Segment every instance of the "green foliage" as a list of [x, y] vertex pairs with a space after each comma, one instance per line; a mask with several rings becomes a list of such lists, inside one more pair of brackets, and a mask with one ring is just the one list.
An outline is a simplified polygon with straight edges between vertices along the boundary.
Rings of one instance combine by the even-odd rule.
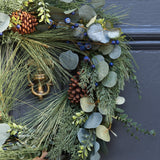
[[114, 99], [118, 96], [119, 92], [119, 90], [115, 87], [113, 91], [113, 89], [109, 89], [105, 88], [101, 85], [102, 86], [97, 87], [97, 94], [96, 92], [98, 101], [98, 107], [101, 112], [105, 112], [104, 113], [106, 116], [105, 122], [108, 127], [112, 122], [112, 118], [114, 115], [114, 110], [116, 106], [115, 103]]
[[12, 150], [2, 151], [4, 150], [0, 149], [0, 160], [18, 160], [22, 159], [33, 160], [33, 158], [38, 157], [36, 156], [41, 154], [41, 150], [39, 149], [38, 149], [31, 147], [27, 146], [26, 148], [24, 147], [25, 148], [20, 148], [16, 150]]
[[90, 130], [90, 134], [85, 136], [86, 140], [85, 140], [81, 143], [83, 144], [79, 146], [79, 152], [78, 150], [79, 155], [78, 156], [84, 160], [86, 160], [88, 157], [90, 153], [88, 152], [91, 152], [93, 147], [93, 142], [94, 144], [95, 140], [94, 134], [92, 130]]
[[79, 6], [83, 4], [85, 2], [86, 4], [86, 0], [74, 0], [74, 2], [70, 3], [61, 2], [60, 0], [44, 0], [47, 2], [51, 5], [54, 5], [54, 7], [59, 7], [63, 9], [67, 10], [75, 8], [79, 8]]
[[127, 17], [126, 9], [124, 10], [118, 6], [117, 6], [113, 4], [113, 5], [108, 6], [103, 9], [100, 9], [102, 8], [96, 10], [98, 14], [98, 16], [104, 18], [106, 21], [111, 23], [112, 24], [117, 24], [122, 23], [122, 20]]
[[[80, 40], [83, 45], [86, 44], [87, 36], [83, 40], [78, 39], [73, 36], [73, 30], [69, 29], [70, 26], [66, 24], [65, 28], [57, 29], [48, 29], [48, 24], [41, 24], [45, 31], [41, 32], [40, 26], [37, 27], [37, 32], [27, 35], [22, 35], [9, 31], [3, 33], [2, 39], [0, 39], [1, 45], [0, 52], [0, 110], [2, 113], [2, 120], [7, 122], [11, 121], [7, 113], [19, 105], [26, 104], [30, 111], [16, 123], [11, 123], [11, 135], [15, 135], [18, 131], [23, 130], [21, 126], [15, 124], [24, 124], [27, 128], [20, 134], [18, 134], [19, 138], [17, 142], [21, 144], [17, 149], [11, 148], [6, 151], [0, 150], [0, 159], [6, 158], [7, 159], [32, 159], [40, 154], [40, 150], [46, 150], [50, 159], [61, 159], [61, 155], [67, 154], [71, 160], [87, 159], [91, 152], [96, 139], [95, 133], [95, 129], [90, 129], [86, 130], [81, 128], [82, 132], [85, 130], [88, 134], [76, 135], [80, 131], [79, 127], [83, 125], [88, 118], [88, 115], [82, 111], [79, 111], [80, 105], [73, 106], [69, 103], [67, 91], [62, 89], [67, 87], [71, 74], [63, 68], [59, 61], [59, 55], [63, 52], [70, 50], [78, 54], [81, 61], [84, 55], [89, 57], [92, 61], [82, 62], [78, 68], [80, 71], [80, 87], [85, 90], [87, 85], [88, 94], [93, 100], [95, 105], [94, 112], [99, 111], [100, 119], [98, 126], [102, 121], [102, 124], [109, 128], [107, 131], [109, 132], [113, 120], [118, 113], [118, 119], [125, 124], [129, 132], [133, 128], [147, 135], [155, 135], [154, 130], [149, 131], [141, 128], [138, 124], [129, 119], [122, 109], [116, 107], [116, 99], [124, 88], [125, 80], [134, 79], [139, 93], [139, 84], [135, 75], [135, 70], [133, 64], [134, 60], [129, 51], [130, 49], [126, 43], [125, 35], [116, 39], [120, 41], [119, 48], [119, 52], [122, 52], [119, 58], [105, 55], [103, 60], [106, 65], [102, 65], [99, 73], [96, 67], [91, 67], [93, 63], [92, 59], [95, 55], [102, 54], [98, 48], [106, 44], [95, 42], [90, 42], [92, 47], [89, 51], [82, 52], [76, 42]], [[79, 9], [82, 4], [92, 4], [83, 0], [75, 0], [69, 4], [58, 0], [13, 0], [12, 2], [8, 0], [0, 0], [1, 11], [10, 14], [14, 11], [22, 9], [38, 16], [40, 22], [50, 23], [49, 18], [51, 13], [49, 9], [58, 8], [55, 12], [61, 10], [58, 13], [65, 15], [63, 11], [74, 10]], [[28, 90], [26, 88], [28, 83], [26, 77], [33, 73], [37, 73], [38, 67], [44, 72], [52, 82], [54, 86], [54, 93], [47, 98], [40, 102], [33, 103], [33, 98], [28, 101], [24, 101]], [[97, 21], [102, 29], [107, 30], [111, 28], [125, 16], [121, 10], [117, 15], [104, 13], [116, 9], [115, 5], [104, 9], [98, 7], [104, 5], [104, 1], [102, 2], [93, 0], [97, 16]], [[101, 80], [107, 76], [108, 72], [116, 74], [115, 83], [117, 84], [104, 87]], [[13, 17], [11, 20], [13, 24], [21, 24], [21, 22]], [[108, 66], [109, 62], [114, 62], [114, 66]], [[32, 68], [28, 65], [30, 61], [33, 62]], [[84, 33], [88, 29], [84, 27]], [[81, 20], [77, 23], [84, 23]], [[84, 140], [78, 142], [80, 138]], [[107, 73], [100, 72], [105, 70]], [[66, 41], [70, 41], [69, 45]], [[135, 134], [131, 133], [132, 137]], [[58, 21], [55, 20], [56, 25]]]
[[21, 25], [21, 22], [20, 17], [17, 17], [17, 18], [13, 16], [12, 15], [9, 26], [10, 28], [13, 27], [15, 26], [13, 25], [19, 25], [17, 24]]
[[10, 132], [10, 135], [13, 136], [17, 134], [20, 134], [24, 127], [20, 125], [18, 125], [14, 123], [11, 123], [10, 121], [9, 125], [11, 129], [12, 130], [7, 131]]
[[[121, 70], [124, 75], [125, 79], [128, 81], [130, 79], [134, 81], [137, 89], [137, 92], [140, 98], [141, 98], [141, 93], [140, 89], [139, 82], [137, 79], [136, 74], [135, 76], [136, 70], [135, 72], [135, 67], [138, 68], [138, 67], [133, 57], [130, 52], [130, 47], [127, 45], [126, 44], [127, 41], [125, 36], [121, 36], [120, 39], [121, 43], [122, 41], [121, 45], [123, 53], [123, 54], [122, 69], [124, 70]], [[122, 89], [124, 89], [123, 86]], [[118, 59], [121, 60], [122, 60], [122, 59]]]
[[[111, 88], [108, 88], [104, 87], [100, 82], [98, 87], [95, 86], [95, 84], [98, 80], [97, 78], [97, 74], [96, 70], [92, 69], [87, 63], [82, 63], [82, 68], [80, 72], [81, 73], [80, 78], [80, 87], [87, 86], [89, 96], [93, 98], [97, 104], [98, 107], [100, 112], [106, 115], [105, 122], [107, 125], [107, 126], [112, 123], [112, 116], [113, 118], [115, 114], [114, 113], [116, 108], [115, 101], [115, 100], [118, 96], [121, 90], [124, 90], [125, 81], [127, 80], [127, 81], [134, 76], [134, 77], [135, 78], [134, 72], [135, 74], [135, 70], [133, 66], [133, 58], [129, 51], [130, 48], [123, 42], [126, 41], [125, 37], [122, 36], [119, 40], [121, 41], [120, 45], [122, 49], [122, 54], [119, 58], [115, 60], [111, 60], [108, 55], [107, 57], [106, 55], [105, 59], [108, 63], [112, 61], [114, 64], [114, 65], [111, 69], [110, 67], [110, 71], [113, 71], [117, 73], [117, 77], [118, 81], [116, 85], [115, 86]], [[139, 93], [139, 87], [137, 79], [135, 79], [134, 79], [137, 85], [138, 91]], [[96, 92], [96, 96], [95, 98], [95, 94]]]
[[[41, 106], [39, 107], [44, 109], [38, 111], [40, 112], [34, 116], [35, 113], [33, 109], [32, 112], [30, 112], [33, 116], [29, 118], [27, 116], [27, 120], [25, 121], [26, 127], [30, 128], [31, 132], [31, 134], [30, 138], [34, 138], [32, 140], [32, 144], [38, 146], [38, 147], [42, 145], [43, 143], [44, 148], [48, 147], [52, 138], [50, 137], [53, 137], [54, 138], [58, 130], [58, 126], [61, 121], [61, 119], [63, 116], [63, 115], [67, 102], [66, 96], [67, 96], [66, 92], [63, 92], [55, 95], [54, 96], [53, 94], [54, 98], [53, 97], [44, 102], [40, 104]], [[51, 136], [48, 136], [49, 135]]]
[[48, 156], [53, 159], [57, 158], [58, 157], [64, 153], [64, 152], [69, 154], [70, 155], [72, 160], [76, 160], [78, 155], [77, 156], [78, 146], [77, 137], [76, 137], [79, 127], [72, 124], [73, 119], [71, 115], [75, 114], [75, 110], [71, 108], [70, 104], [68, 103], [66, 98], [67, 94], [65, 90], [64, 92], [54, 95], [53, 94], [54, 98], [53, 97], [48, 99], [44, 102], [44, 101], [39, 104], [38, 110], [39, 114], [37, 114], [37, 110], [34, 108], [31, 109], [30, 113], [27, 113], [25, 118], [25, 124], [29, 129], [29, 131], [22, 133], [22, 135], [27, 133], [28, 134], [29, 132], [30, 137], [26, 139], [27, 143], [35, 146], [39, 148], [40, 145], [45, 150], [49, 149], [49, 151]]
[[14, 11], [19, 10], [21, 8], [24, 1], [25, 0], [0, 0], [0, 11], [1, 11], [5, 13], [10, 14]]
[[68, 103], [61, 118], [61, 120], [59, 124], [59, 128], [56, 135], [54, 136], [53, 141], [53, 145], [51, 147], [49, 154], [50, 157], [54, 159], [54, 158], [59, 156], [63, 154], [64, 153], [66, 153], [70, 155], [70, 159], [72, 160], [76, 160], [78, 156], [78, 141], [76, 135], [77, 137], [77, 132], [79, 128], [79, 127], [72, 124], [73, 118], [72, 120], [72, 116], [75, 112], [75, 110], [71, 109], [69, 104]]
[[141, 124], [137, 124], [139, 123], [133, 121], [133, 119], [127, 117], [129, 116], [126, 114], [119, 114], [117, 120], [122, 121], [120, 122], [124, 123], [125, 127], [127, 127], [127, 132], [131, 132], [131, 136], [133, 136], [137, 139], [139, 138], [133, 133], [131, 129], [134, 128], [135, 130], [140, 132], [146, 135], [150, 135], [155, 136], [156, 134], [157, 133], [153, 130], [149, 130], [141, 128]]
[[75, 124], [76, 126], [79, 125], [79, 126], [85, 123], [88, 118], [87, 114], [83, 111], [79, 111], [81, 112], [76, 112], [76, 113], [73, 117], [72, 115], [73, 120], [72, 124]]
[[4, 121], [8, 121], [9, 120], [8, 113], [11, 109], [12, 110], [15, 103], [16, 102], [23, 101], [23, 96], [27, 93], [27, 89], [25, 90], [26, 85], [27, 87], [27, 80], [25, 80], [27, 76], [27, 73], [26, 68], [21, 64], [24, 63], [27, 57], [27, 56], [22, 59], [16, 58], [18, 59], [14, 60], [14, 56], [12, 55], [16, 54], [17, 51], [19, 47], [19, 44], [16, 45], [18, 46], [14, 46], [14, 43], [11, 44], [1, 45], [0, 48], [0, 110], [2, 113], [2, 117]]
[[[59, 29], [55, 30], [57, 31], [53, 30], [44, 32], [25, 36], [25, 37], [21, 35], [14, 33], [11, 32], [10, 34], [6, 33], [4, 34], [3, 39], [3, 43], [8, 43], [11, 41], [18, 43], [17, 47], [17, 51], [20, 47], [24, 55], [27, 55], [28, 60], [33, 59], [37, 65], [41, 67], [52, 81], [53, 85], [57, 86], [58, 89], [60, 87], [56, 84], [59, 84], [59, 80], [63, 84], [67, 82], [70, 79], [67, 77], [71, 75], [60, 65], [58, 58], [59, 54], [65, 51], [71, 50], [79, 53], [83, 53], [77, 49], [75, 45], [73, 44], [68, 45], [65, 41], [70, 40], [71, 36], [70, 31]], [[51, 63], [47, 64], [46, 60], [49, 60], [50, 62]], [[16, 56], [16, 53], [12, 56]]]
[[94, 99], [94, 95], [95, 89], [96, 88], [95, 84], [98, 80], [98, 76], [96, 71], [94, 69], [93, 70], [89, 64], [82, 62], [81, 65], [82, 67], [80, 71], [80, 81], [79, 85], [83, 88], [85, 88], [86, 85], [87, 87], [88, 93], [91, 98]]
[[39, 12], [38, 17], [40, 17], [40, 18], [39, 22], [43, 22], [44, 21], [46, 23], [50, 23], [49, 19], [50, 17], [50, 13], [49, 15], [50, 10], [48, 8], [49, 4], [48, 3], [44, 3], [44, 1], [43, 0], [39, 0], [38, 6], [40, 7], [36, 10]]

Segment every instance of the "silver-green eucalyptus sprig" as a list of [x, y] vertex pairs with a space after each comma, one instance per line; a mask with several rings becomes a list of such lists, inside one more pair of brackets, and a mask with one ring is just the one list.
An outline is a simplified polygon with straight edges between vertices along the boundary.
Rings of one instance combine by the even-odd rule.
[[[139, 132], [144, 134], [145, 135], [150, 135], [155, 136], [156, 134], [155, 130], [152, 129], [152, 130], [145, 129], [140, 126], [142, 125], [138, 123], [133, 121], [133, 119], [129, 118], [128, 119], [128, 115], [123, 113], [122, 114], [123, 110], [121, 110], [116, 118], [117, 120], [122, 122], [127, 129], [127, 132], [129, 132], [131, 136], [137, 138], [135, 139], [140, 139], [134, 134], [132, 129], [135, 129], [136, 131], [140, 131]], [[118, 114], [118, 111], [117, 112]]]

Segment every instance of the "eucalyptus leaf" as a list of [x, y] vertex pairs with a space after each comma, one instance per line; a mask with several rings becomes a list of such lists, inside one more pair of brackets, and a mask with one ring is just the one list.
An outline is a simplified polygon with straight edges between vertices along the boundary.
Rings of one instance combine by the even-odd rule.
[[110, 54], [109, 53], [110, 58], [115, 59], [119, 58], [121, 55], [121, 47], [118, 45], [116, 45]]
[[83, 24], [79, 24], [79, 27], [75, 28], [74, 33], [73, 31], [73, 36], [77, 38], [83, 39], [85, 30], [84, 27], [84, 25]]
[[111, 53], [114, 48], [114, 46], [112, 45], [104, 45], [99, 48], [100, 53], [101, 51], [103, 55], [107, 55]]
[[[65, 17], [66, 19], [66, 16], [69, 18], [71, 19], [72, 23], [77, 23], [79, 20], [79, 16], [77, 12], [76, 13], [75, 15], [68, 14], [66, 15], [67, 11], [63, 10], [63, 9], [52, 6], [49, 6], [50, 11], [51, 19], [57, 22], [62, 22], [60, 23], [64, 22]], [[65, 25], [66, 27], [66, 24], [64, 23]]]
[[120, 96], [119, 95], [116, 99], [116, 103], [117, 105], [121, 105], [125, 103], [125, 98]]
[[70, 3], [74, 0], [60, 0], [61, 2]]
[[5, 123], [1, 123], [0, 126], [0, 147], [2, 147], [2, 146], [5, 142], [10, 136], [10, 133], [7, 132], [10, 130], [10, 126], [9, 125]]
[[106, 23], [105, 27], [108, 29], [114, 28], [113, 27], [113, 23], [109, 21], [106, 21]]
[[58, 22], [62, 21], [63, 22], [66, 17], [65, 13], [64, 15], [64, 10], [56, 7], [51, 6], [53, 7], [50, 7], [50, 11], [51, 19], [55, 20], [53, 21], [58, 21]]
[[124, 110], [120, 108], [116, 108], [115, 111], [119, 113], [124, 113]]
[[96, 65], [102, 62], [103, 61], [105, 61], [104, 57], [101, 55], [97, 55], [93, 57], [92, 60], [93, 64]]
[[109, 142], [110, 140], [110, 138], [109, 129], [107, 128], [103, 125], [99, 125], [96, 129], [96, 136], [106, 142]]
[[47, 24], [39, 24], [37, 27], [36, 26], [37, 30], [41, 32], [48, 31], [48, 29], [49, 25]]
[[77, 65], [78, 67], [79, 60], [79, 56], [71, 51], [70, 49], [69, 51], [61, 53], [59, 57], [60, 62], [63, 67], [68, 70], [72, 70], [76, 69]]
[[106, 115], [108, 112], [107, 106], [103, 105], [102, 107], [102, 105], [98, 105], [98, 109], [99, 111], [102, 115]]
[[101, 123], [103, 118], [101, 114], [99, 112], [95, 112], [91, 114], [87, 120], [84, 125], [84, 128], [90, 129], [93, 128], [97, 128]]
[[77, 10], [77, 8], [75, 8], [70, 10], [64, 11], [65, 14], [69, 14]]
[[99, 153], [98, 152], [94, 153], [92, 151], [92, 154], [90, 156], [90, 160], [100, 160], [101, 157]]
[[103, 61], [99, 63], [96, 65], [97, 75], [98, 73], [98, 81], [100, 82], [101, 81], [108, 75], [109, 71], [109, 66], [107, 62]]
[[111, 29], [108, 33], [108, 37], [112, 39], [119, 38], [121, 34], [121, 29], [119, 28], [115, 28]]
[[110, 40], [110, 39], [108, 35], [108, 31], [104, 30], [104, 32], [103, 30], [105, 38], [107, 42], [107, 44]]
[[70, 27], [66, 26], [67, 25], [63, 22], [58, 22], [57, 26], [55, 27], [58, 29], [63, 28], [64, 29], [68, 29]]
[[117, 82], [117, 73], [113, 72], [115, 71], [110, 71], [108, 75], [102, 82], [102, 84], [106, 87], [107, 87], [111, 88], [115, 86]]
[[108, 34], [106, 34], [106, 33], [103, 29], [102, 25], [98, 23], [95, 23], [91, 25], [88, 29], [87, 33], [89, 38], [94, 41], [97, 42], [99, 42], [104, 43], [104, 44], [109, 42]]
[[85, 129], [84, 128], [80, 128], [77, 134], [79, 142], [82, 143], [83, 143], [83, 140], [84, 142], [87, 138], [88, 135], [89, 137], [89, 132]]
[[0, 13], [0, 33], [1, 33], [7, 29], [9, 25], [10, 21], [10, 17], [6, 14], [2, 13]]
[[105, 4], [105, 0], [92, 0], [91, 3], [94, 8], [102, 8]]
[[100, 144], [96, 141], [94, 144], [94, 151], [95, 153], [99, 151], [100, 149]]
[[87, 24], [86, 26], [87, 28], [94, 23], [95, 23], [97, 16], [98, 15], [95, 16], [92, 18], [91, 19]]
[[80, 105], [83, 111], [86, 112], [92, 112], [95, 107], [95, 103], [93, 103], [90, 97], [82, 97], [80, 100]]
[[88, 5], [84, 5], [80, 7], [82, 8], [79, 9], [79, 14], [80, 18], [84, 19], [83, 20], [87, 21], [92, 20], [90, 19], [97, 15], [93, 8], [90, 6]]

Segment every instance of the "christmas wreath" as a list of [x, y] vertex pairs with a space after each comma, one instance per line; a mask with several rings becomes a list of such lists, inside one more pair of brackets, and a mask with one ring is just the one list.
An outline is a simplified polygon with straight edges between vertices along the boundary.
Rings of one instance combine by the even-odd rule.
[[[149, 131], [141, 128], [139, 124], [130, 119], [118, 105], [122, 105], [126, 99], [118, 95], [124, 89], [125, 81], [131, 79], [135, 81], [137, 89], [139, 85], [135, 75], [134, 65], [133, 64], [134, 60], [130, 52], [130, 48], [127, 44], [126, 36], [122, 32], [120, 28], [116, 27], [123, 16], [109, 13], [115, 6], [105, 7], [105, 0], [92, 0], [88, 2], [84, 0], [54, 0], [50, 1], [36, 0], [0, 0], [0, 86], [0, 159], [4, 160], [31, 159], [37, 160], [48, 159], [61, 160], [66, 159], [78, 160], [82, 159], [99, 160], [100, 158], [99, 150], [111, 140], [110, 134], [117, 136], [112, 129], [113, 121], [121, 121], [129, 129], [134, 128], [145, 134], [151, 135], [155, 134], [154, 130]], [[131, 135], [136, 137], [132, 132]]]

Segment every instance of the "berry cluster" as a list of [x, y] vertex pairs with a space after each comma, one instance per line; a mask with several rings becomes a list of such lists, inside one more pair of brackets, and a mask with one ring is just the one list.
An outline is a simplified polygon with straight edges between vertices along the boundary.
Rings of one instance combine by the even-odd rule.
[[118, 44], [117, 45], [120, 43], [119, 40], [114, 40], [113, 39], [112, 44], [114, 45]]

